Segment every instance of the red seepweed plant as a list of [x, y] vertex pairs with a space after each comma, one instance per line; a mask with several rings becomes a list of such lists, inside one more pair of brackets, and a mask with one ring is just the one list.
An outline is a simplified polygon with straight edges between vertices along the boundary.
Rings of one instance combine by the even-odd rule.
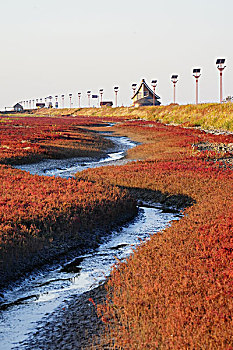
[[[94, 235], [97, 229], [109, 229], [115, 223], [135, 215], [136, 209], [136, 202], [132, 200], [127, 192], [111, 185], [105, 185], [84, 180], [69, 179], [32, 175], [23, 171], [15, 169], [7, 165], [0, 165], [0, 261], [1, 287], [6, 279], [18, 273], [21, 267], [46, 248], [48, 253], [52, 255], [53, 247], [66, 244], [87, 246], [98, 242], [98, 234]], [[94, 118], [62, 118], [32, 117], [21, 117], [1, 118], [0, 129], [0, 163], [13, 163], [39, 160], [37, 156], [43, 157], [61, 156], [57, 150], [58, 146], [68, 150], [63, 155], [67, 156], [67, 152], [73, 147], [75, 151], [84, 151], [90, 155], [101, 154], [102, 148], [109, 146], [101, 137], [81, 128], [102, 123]]]
[[161, 192], [168, 197], [175, 194], [191, 197], [194, 201], [192, 207], [184, 210], [182, 219], [163, 231], [153, 236], [146, 243], [142, 243], [126, 261], [117, 264], [113, 269], [107, 286], [108, 298], [105, 304], [99, 307], [101, 317], [110, 322], [110, 336], [113, 340], [112, 347], [126, 349], [230, 349], [233, 342], [233, 266], [232, 262], [233, 254], [233, 175], [230, 162], [222, 163], [222, 158], [226, 157], [230, 161], [233, 154], [225, 152], [198, 150], [197, 144], [205, 142], [218, 145], [232, 143], [232, 135], [210, 135], [197, 130], [170, 127], [155, 123], [131, 122], [121, 126], [122, 132], [132, 136], [136, 139], [146, 141], [145, 145], [140, 145], [128, 154], [136, 159], [138, 153], [141, 159], [151, 159], [132, 163], [119, 167], [111, 167], [86, 171], [82, 174], [82, 178], [123, 186], [135, 193], [135, 190], [151, 190], [156, 201], [156, 193]]

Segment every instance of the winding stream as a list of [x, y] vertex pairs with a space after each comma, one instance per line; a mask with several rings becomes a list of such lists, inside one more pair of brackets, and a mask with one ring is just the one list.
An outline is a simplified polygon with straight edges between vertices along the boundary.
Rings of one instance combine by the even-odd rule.
[[58, 159], [50, 159], [42, 161], [38, 163], [15, 166], [15, 168], [27, 171], [34, 175], [59, 176], [65, 178], [71, 177], [72, 176], [79, 171], [89, 168], [94, 168], [106, 165], [118, 164], [122, 164], [130, 160], [123, 160], [128, 149], [135, 147], [136, 143], [127, 138], [128, 137], [105, 136], [105, 138], [109, 138], [115, 145], [114, 149], [107, 153], [105, 157], [98, 159], [94, 160], [90, 158], [84, 158]]
[[[160, 205], [153, 207], [141, 206], [137, 217], [130, 223], [124, 226], [119, 230], [114, 232], [102, 241], [98, 249], [91, 251], [86, 255], [63, 259], [63, 261], [52, 266], [46, 266], [41, 271], [32, 273], [29, 277], [22, 280], [12, 288], [4, 292], [4, 296], [0, 311], [0, 349], [4, 350], [25, 348], [23, 341], [29, 337], [35, 330], [40, 322], [50, 315], [56, 308], [61, 307], [63, 302], [96, 286], [108, 276], [112, 265], [116, 262], [116, 258], [123, 259], [131, 253], [133, 248], [139, 244], [139, 239], [146, 240], [153, 233], [157, 232], [166, 227], [173, 220], [177, 220], [181, 217], [177, 214], [164, 211]], [[17, 167], [31, 173], [52, 176], [70, 177], [74, 173], [84, 168], [101, 166], [111, 164], [117, 164], [124, 156], [127, 149], [132, 147], [136, 144], [124, 137], [116, 137], [117, 149], [107, 155], [105, 159], [91, 162], [78, 159], [64, 160], [51, 160], [32, 165], [28, 165]], [[111, 141], [115, 138], [111, 136]]]

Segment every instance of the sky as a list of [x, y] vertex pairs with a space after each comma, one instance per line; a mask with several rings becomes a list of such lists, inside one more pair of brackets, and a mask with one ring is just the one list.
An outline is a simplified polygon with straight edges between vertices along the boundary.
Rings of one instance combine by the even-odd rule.
[[99, 89], [104, 89], [103, 100], [114, 100], [114, 86], [119, 86], [118, 105], [130, 106], [132, 91], [132, 83], [140, 84], [143, 77], [149, 85], [153, 79], [159, 80], [155, 91], [161, 98], [161, 103], [166, 105], [173, 102], [173, 87], [171, 81], [171, 74], [179, 74], [176, 90], [176, 102], [182, 104], [195, 103], [195, 80], [192, 74], [193, 68], [201, 68], [202, 75], [199, 80], [199, 102], [219, 102], [219, 73], [216, 67], [216, 58], [226, 58], [226, 68], [223, 74], [223, 97], [233, 94], [233, 47], [232, 42], [233, 22], [232, 18], [233, 4], [232, 0], [159, 0], [120, 0], [116, 1], [106, 0], [6, 0], [1, 0], [0, 5], [0, 109], [12, 106], [19, 101], [65, 94], [65, 105], [69, 105], [68, 93], [73, 93], [73, 107], [78, 105], [77, 93], [82, 92], [81, 105], [88, 106], [87, 91], [91, 90], [92, 94], [98, 94]]

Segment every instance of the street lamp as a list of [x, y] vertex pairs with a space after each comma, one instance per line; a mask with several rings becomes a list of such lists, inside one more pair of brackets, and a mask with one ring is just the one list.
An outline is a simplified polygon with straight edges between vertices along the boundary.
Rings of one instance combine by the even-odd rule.
[[176, 94], [176, 90], [175, 92], [176, 86], [177, 81], [178, 83], [178, 75], [172, 75], [171, 80], [173, 84], [173, 101], [175, 105]]
[[49, 107], [52, 108], [52, 98], [54, 98], [50, 95], [49, 97], [48, 95], [49, 101]]
[[61, 95], [62, 103], [62, 108], [64, 108], [64, 94]]
[[105, 90], [101, 89], [99, 90], [100, 96], [100, 106], [102, 103], [103, 91]]
[[87, 91], [88, 101], [89, 109], [90, 107], [90, 101], [91, 95], [91, 91]]
[[80, 101], [81, 97], [81, 92], [79, 92], [78, 95], [79, 105], [79, 109], [81, 105]]
[[115, 94], [115, 104], [117, 108], [117, 94], [119, 90], [119, 87], [115, 86], [114, 88]]
[[58, 95], [55, 95], [55, 108], [58, 108]]
[[136, 91], [137, 84], [135, 83], [133, 83], [132, 85], [133, 93], [133, 97], [135, 95]]
[[223, 71], [226, 67], [225, 65], [224, 67], [225, 59], [217, 59], [216, 63], [217, 67], [220, 72], [220, 104], [222, 101], [222, 81]]
[[72, 93], [69, 94], [70, 104], [70, 109], [72, 105]]
[[155, 89], [157, 85], [157, 80], [152, 80], [151, 82], [151, 86], [152, 84], [154, 94], [153, 95], [153, 105], [155, 105]]
[[193, 75], [196, 80], [196, 104], [198, 104], [198, 79], [199, 79], [201, 75], [200, 71], [201, 73], [201, 69], [197, 68], [199, 69], [196, 68], [194, 69], [193, 70]]

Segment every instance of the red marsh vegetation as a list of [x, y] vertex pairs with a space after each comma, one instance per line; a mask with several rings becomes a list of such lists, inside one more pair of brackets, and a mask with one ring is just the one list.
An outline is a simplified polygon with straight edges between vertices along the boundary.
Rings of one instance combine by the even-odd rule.
[[[107, 325], [110, 348], [125, 349], [232, 349], [233, 343], [233, 228], [233, 175], [231, 167], [232, 153], [231, 148], [213, 147], [221, 144], [228, 145], [233, 143], [233, 137], [229, 135], [211, 135], [197, 130], [165, 125], [153, 122], [136, 121], [126, 123], [116, 128], [118, 133], [126, 134], [144, 143], [129, 151], [129, 157], [142, 160], [122, 166], [86, 170], [77, 176], [83, 179], [116, 185], [128, 189], [133, 193], [142, 193], [146, 190], [147, 199], [156, 201], [160, 192], [167, 198], [177, 194], [190, 197], [194, 200], [193, 206], [185, 209], [181, 220], [173, 223], [170, 227], [157, 234], [151, 236], [150, 240], [140, 245], [126, 261], [117, 263], [113, 269], [107, 285], [108, 295], [106, 303], [98, 306], [99, 315]], [[212, 149], [198, 148], [199, 144], [206, 145], [213, 145]]]
[[[124, 123], [114, 128], [118, 134], [128, 135], [142, 144], [128, 152], [128, 158], [141, 160], [126, 165], [88, 170], [78, 174], [76, 179], [63, 179], [34, 176], [2, 164], [0, 170], [1, 190], [0, 195], [1, 255], [2, 271], [18, 268], [21, 255], [27, 257], [37, 252], [57, 239], [65, 241], [70, 235], [79, 242], [91, 238], [81, 234], [97, 226], [106, 220], [107, 225], [112, 222], [119, 213], [135, 212], [135, 205], [129, 193], [151, 201], [162, 199], [168, 201], [174, 194], [193, 199], [193, 205], [185, 209], [183, 218], [158, 234], [152, 235], [150, 240], [141, 244], [126, 261], [117, 263], [112, 272], [107, 286], [108, 296], [106, 303], [97, 307], [100, 316], [109, 329], [110, 348], [141, 349], [232, 349], [233, 337], [232, 317], [233, 305], [232, 297], [233, 267], [232, 262], [233, 252], [232, 185], [233, 181], [232, 168], [232, 136], [207, 134], [198, 130], [163, 125], [153, 121], [137, 120]], [[30, 116], [24, 125], [24, 117], [19, 117], [16, 123], [22, 123], [25, 127], [14, 127], [15, 120], [4, 135], [6, 140], [14, 131], [29, 133], [18, 136], [17, 140], [30, 142], [25, 146], [25, 142], [20, 142], [14, 147], [15, 135], [11, 144], [1, 139], [1, 145], [11, 147], [14, 151], [1, 156], [1, 163], [31, 159], [32, 154], [44, 154], [45, 150], [52, 156], [57, 143], [64, 149], [66, 144], [75, 140], [63, 136], [65, 132], [80, 132], [84, 138], [93, 136], [76, 129], [82, 126], [74, 116], [65, 117], [36, 118]], [[34, 127], [31, 123], [43, 123], [47, 119], [48, 125]], [[38, 142], [38, 135], [44, 127], [46, 131]], [[32, 147], [20, 153], [21, 147]], [[115, 120], [123, 120], [117, 116], [109, 117]]]
[[101, 124], [100, 120], [96, 118], [64, 117], [53, 117], [29, 116], [17, 115], [19, 116], [0, 117], [0, 163], [5, 164], [15, 164], [35, 162], [45, 158], [66, 158], [84, 156], [98, 156], [102, 154], [104, 149], [111, 145], [110, 141], [102, 138], [97, 134], [85, 129], [97, 123]]
[[103, 185], [85, 180], [67, 179], [33, 175], [5, 164], [33, 161], [46, 157], [55, 157], [75, 155], [100, 155], [103, 148], [108, 146], [109, 142], [83, 128], [98, 123], [92, 118], [44, 118], [29, 116], [31, 117], [1, 118], [0, 129], [0, 163], [6, 163], [0, 165], [0, 262], [1, 286], [6, 280], [24, 270], [34, 255], [42, 254], [39, 260], [43, 260], [43, 249], [47, 249], [47, 256], [53, 257], [54, 245], [57, 249], [56, 254], [59, 254], [59, 245], [72, 243], [72, 246], [90, 246], [98, 242], [98, 236], [100, 229], [105, 230], [110, 228], [114, 223], [119, 222], [133, 216], [136, 211], [136, 204], [126, 191], [108, 184]]

